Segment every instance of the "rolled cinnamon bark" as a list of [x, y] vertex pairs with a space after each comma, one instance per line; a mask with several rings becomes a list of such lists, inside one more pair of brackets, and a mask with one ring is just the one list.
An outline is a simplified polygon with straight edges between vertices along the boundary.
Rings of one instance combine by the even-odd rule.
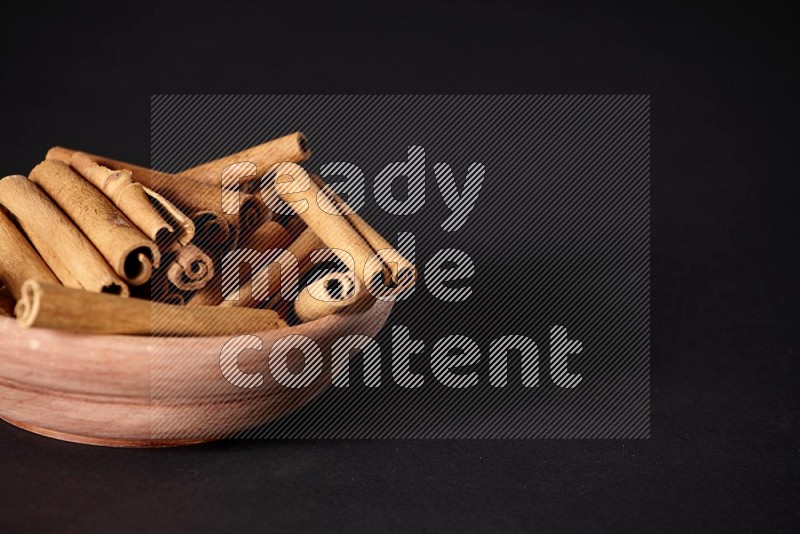
[[[417, 277], [417, 272], [415, 266], [403, 256], [361, 217], [356, 213], [352, 212], [344, 201], [329, 188], [326, 187], [320, 176], [313, 175], [312, 178], [320, 189], [324, 190], [333, 203], [337, 204], [341, 213], [346, 217], [348, 221], [377, 254], [391, 272], [391, 280], [398, 286], [396, 290], [405, 290], [413, 286]], [[197, 180], [202, 176], [221, 176], [222, 170], [227, 166], [236, 162], [249, 161], [258, 165], [262, 175], [270, 167], [264, 164], [272, 159], [275, 153], [271, 150], [272, 143], [292, 137], [288, 136], [269, 143], [262, 144], [191, 169], [185, 170], [182, 174]], [[275, 160], [275, 163], [286, 162], [298, 163], [306, 158], [297, 160], [287, 159]], [[302, 134], [297, 133], [297, 140]]]
[[165, 243], [169, 234], [173, 234], [174, 230], [164, 219], [152, 205], [142, 185], [132, 180], [132, 173], [128, 170], [112, 170], [97, 163], [86, 154], [78, 151], [70, 158], [70, 165], [99, 190], [103, 192], [120, 211], [149, 238], [156, 243]]
[[[199, 209], [203, 206], [212, 206], [214, 202], [204, 194], [202, 200], [197, 200], [197, 204], [193, 207], [192, 218], [196, 226], [197, 243], [202, 245], [206, 248], [222, 252], [240, 245], [240, 240], [253, 230], [270, 221], [270, 212], [259, 198], [253, 195], [240, 195], [241, 204], [237, 213], [224, 213], [216, 209]], [[183, 186], [174, 184], [162, 187], [162, 191], [174, 198], [179, 198], [184, 195], [183, 188], [187, 187], [185, 182]], [[222, 202], [221, 191], [213, 191], [218, 207]], [[199, 198], [199, 191], [208, 186], [203, 186], [199, 190], [194, 184], [195, 194]]]
[[283, 247], [289, 244], [291, 240], [289, 233], [284, 226], [276, 222], [271, 221], [253, 230], [247, 234], [243, 234], [240, 238], [239, 244], [240, 248], [245, 248], [254, 249], [262, 252], [266, 250]]
[[195, 211], [191, 213], [191, 219], [195, 227], [195, 242], [201, 245], [209, 250], [209, 252], [218, 250], [223, 251], [235, 246], [236, 233], [223, 215], [217, 211]]
[[300, 321], [309, 322], [341, 311], [355, 303], [355, 297], [357, 293], [357, 281], [348, 273], [333, 272], [324, 276], [309, 285], [300, 292], [295, 303], [295, 314]]
[[294, 164], [280, 164], [269, 170], [275, 175], [274, 190], [278, 197], [289, 205], [303, 220], [306, 224], [343, 262], [347, 267], [354, 270], [355, 276], [364, 284], [358, 284], [357, 291], [361, 292], [367, 287], [380, 287], [392, 278], [391, 272], [361, 235], [353, 228], [345, 217], [340, 215], [336, 203], [311, 179], [303, 168]]
[[[268, 212], [261, 202], [256, 203], [252, 201], [252, 195], [240, 195], [240, 208], [233, 213], [223, 212], [223, 192], [221, 188], [187, 179], [181, 175], [171, 175], [160, 173], [153, 181], [151, 188], [159, 192], [171, 200], [177, 205], [191, 214], [192, 219], [196, 219], [196, 214], [202, 212], [210, 212], [234, 226], [238, 226], [240, 219], [245, 211], [251, 211], [249, 217], [255, 219], [257, 223], [264, 222]], [[226, 206], [231, 212], [230, 206]]]
[[248, 196], [240, 197], [242, 203], [237, 213], [224, 213], [222, 191], [217, 188], [176, 175], [152, 171], [149, 177], [149, 183], [145, 186], [151, 191], [155, 191], [179, 209], [189, 215], [195, 227], [195, 239], [198, 244], [215, 247], [226, 245], [230, 248], [234, 245], [241, 219], [250, 224], [255, 224], [264, 219], [268, 213], [263, 203], [255, 203]]
[[[126, 169], [130, 170], [135, 181], [151, 188], [156, 184], [175, 179], [179, 182], [189, 180], [212, 187], [218, 191], [222, 184], [222, 171], [229, 165], [248, 161], [256, 165], [257, 172], [242, 182], [257, 181], [266, 170], [277, 163], [286, 162], [299, 163], [309, 158], [311, 154], [305, 137], [300, 131], [290, 134], [205, 163], [176, 174], [170, 174], [99, 155], [89, 154], [90, 158], [102, 165], [115, 170]], [[69, 164], [75, 150], [57, 146], [51, 148], [46, 155], [47, 160], [59, 160]]]
[[14, 175], [0, 179], [0, 202], [8, 211], [50, 269], [65, 286], [73, 288], [81, 288], [94, 292], [103, 292], [128, 296], [129, 292], [128, 287], [114, 272], [97, 249], [61, 210], [38, 187], [23, 176]]
[[213, 260], [199, 248], [191, 244], [180, 248], [175, 255], [175, 259], [170, 264], [167, 269], [167, 277], [171, 283], [179, 289], [186, 291], [198, 290], [206, 287], [213, 277], [215, 273]]
[[[93, 154], [87, 154], [88, 158], [103, 166], [116, 170], [130, 170], [133, 180], [162, 194], [191, 215], [198, 229], [198, 233], [214, 244], [220, 244], [230, 238], [231, 231], [221, 229], [223, 220], [237, 230], [242, 222], [246, 231], [268, 221], [269, 212], [258, 197], [245, 193], [240, 193], [240, 209], [231, 214], [229, 205], [227, 210], [223, 208], [222, 171], [232, 163], [247, 161], [252, 151], [256, 151], [255, 163], [264, 167], [275, 157], [287, 155], [286, 161], [302, 161], [309, 153], [300, 151], [302, 133], [275, 140], [176, 174], [166, 173]], [[47, 152], [46, 159], [62, 161], [69, 164], [77, 151], [62, 147], [53, 147]], [[255, 174], [251, 180], [257, 180], [261, 175]]]
[[[148, 195], [162, 203], [166, 200], [178, 209], [189, 214], [199, 243], [207, 246], [220, 247], [224, 246], [233, 247], [236, 235], [234, 230], [239, 223], [239, 214], [225, 214], [222, 210], [222, 193], [220, 189], [191, 180], [187, 177], [153, 170], [117, 160], [93, 154], [87, 154], [89, 158], [104, 166], [114, 170], [125, 169], [131, 171], [133, 180], [143, 185]], [[53, 147], [47, 152], [46, 161], [61, 161], [69, 164], [76, 150], [61, 147]], [[260, 206], [250, 202], [245, 211], [252, 210], [246, 219], [253, 219], [253, 209], [257, 210], [256, 215], [266, 215], [267, 211]]]
[[150, 302], [138, 299], [122, 299], [114, 296], [97, 294], [29, 280], [23, 286], [21, 299], [17, 303], [15, 311], [19, 324], [25, 327], [35, 327], [73, 331], [82, 333], [181, 336], [215, 336], [253, 333], [285, 327], [286, 323], [272, 310], [224, 309], [217, 307], [189, 307]]
[[[171, 202], [148, 187], [142, 186], [143, 190], [147, 196], [151, 204], [164, 218], [170, 222], [175, 231], [174, 238], [164, 249], [172, 252], [176, 251], [179, 247], [187, 245], [191, 242], [195, 235], [196, 230], [195, 225], [191, 218], [185, 214]], [[161, 243], [156, 243], [161, 247]]]
[[317, 185], [337, 206], [339, 210], [353, 227], [369, 244], [391, 271], [392, 275], [392, 281], [398, 285], [397, 290], [405, 290], [410, 288], [416, 283], [417, 271], [413, 263], [404, 258], [399, 252], [359, 215], [355, 212], [317, 175], [310, 175]]
[[289, 216], [288, 220], [285, 224], [288, 232], [293, 238], [297, 238], [300, 234], [308, 228], [304, 221], [298, 216], [294, 215]]
[[[244, 248], [254, 249], [263, 252], [272, 249], [282, 248], [288, 244], [290, 239], [287, 230], [277, 222], [269, 222], [242, 239], [246, 240], [240, 245]], [[195, 293], [188, 304], [193, 306], [202, 305], [216, 306], [224, 302], [222, 291], [221, 276], [217, 276], [204, 288]], [[248, 280], [240, 289], [240, 301], [235, 301], [245, 307], [245, 302], [250, 302], [250, 286], [252, 281]]]
[[59, 161], [47, 160], [36, 166], [30, 173], [30, 180], [38, 185], [56, 202], [97, 248], [118, 275], [132, 285], [142, 285], [150, 279], [153, 269], [159, 266], [160, 252], [154, 242], [149, 239], [124, 216], [101, 192], [75, 172], [67, 165]]
[[[152, 187], [154, 175], [165, 174], [148, 168], [94, 154], [86, 153], [90, 158], [99, 164], [108, 168], [115, 170], [128, 169], [132, 174], [132, 179], [146, 187]], [[55, 160], [70, 164], [72, 156], [78, 151], [73, 149], [57, 146], [50, 148], [45, 157], [46, 160]]]
[[246, 186], [247, 182], [257, 182], [265, 171], [276, 164], [284, 162], [299, 163], [309, 158], [311, 154], [307, 140], [301, 132], [295, 132], [290, 134], [267, 142], [191, 168], [181, 172], [180, 176], [189, 178], [199, 182], [207, 184], [219, 189], [222, 185], [222, 172], [229, 165], [242, 162], [250, 162], [256, 165], [257, 171], [253, 176], [241, 178], [242, 185]]
[[31, 279], [56, 284], [60, 284], [59, 280], [25, 237], [7, 216], [2, 208], [0, 208], [0, 284], [4, 284], [6, 289], [16, 301], [20, 298], [22, 285], [26, 280]]
[[[310, 258], [314, 251], [325, 248], [325, 245], [312, 230], [306, 229], [296, 240], [291, 243], [275, 262], [271, 263], [254, 275], [246, 283], [241, 286], [238, 300], [224, 300], [220, 306], [231, 307], [254, 307], [280, 294], [281, 280], [281, 265], [292, 260], [296, 260], [298, 267], [298, 278], [306, 274], [313, 265]], [[268, 308], [274, 308], [280, 298], [269, 301]]]

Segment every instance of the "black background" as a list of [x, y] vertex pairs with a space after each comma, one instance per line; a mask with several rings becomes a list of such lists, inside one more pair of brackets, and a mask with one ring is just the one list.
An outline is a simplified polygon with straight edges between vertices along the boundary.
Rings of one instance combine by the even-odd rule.
[[149, 96], [158, 93], [642, 93], [652, 94], [652, 439], [630, 441], [228, 441], [184, 449], [147, 451], [101, 449], [58, 442], [0, 425], [0, 525], [13, 530], [137, 530], [168, 527], [199, 530], [375, 529], [558, 530], [797, 529], [800, 524], [800, 409], [795, 265], [797, 152], [796, 7], [686, 4], [660, 7], [601, 3], [397, 4], [367, 7], [331, 2], [320, 8], [306, 2], [273, 6], [192, 4], [174, 8], [128, 4], [111, 10], [96, 6], [15, 6], [2, 16], [2, 97], [0, 162], [3, 174], [26, 173], [52, 144], [81, 147], [134, 162], [149, 161]]

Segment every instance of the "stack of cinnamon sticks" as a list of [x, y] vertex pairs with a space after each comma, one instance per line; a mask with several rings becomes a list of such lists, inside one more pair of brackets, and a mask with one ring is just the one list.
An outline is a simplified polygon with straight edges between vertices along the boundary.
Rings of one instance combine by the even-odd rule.
[[[222, 335], [267, 330], [336, 313], [365, 309], [378, 295], [407, 290], [416, 280], [416, 269], [316, 176], [311, 176], [299, 165], [310, 156], [306, 137], [297, 132], [172, 175], [96, 155], [55, 146], [27, 176], [13, 175], [0, 179], [0, 315], [15, 316], [21, 325], [95, 333], [179, 335]], [[269, 261], [253, 265], [238, 291], [228, 291], [220, 264], [232, 251], [267, 257]], [[283, 291], [287, 277], [300, 279], [316, 264], [334, 258], [347, 269], [326, 273], [292, 296]], [[293, 217], [275, 217], [265, 198], [276, 198], [297, 212]]]

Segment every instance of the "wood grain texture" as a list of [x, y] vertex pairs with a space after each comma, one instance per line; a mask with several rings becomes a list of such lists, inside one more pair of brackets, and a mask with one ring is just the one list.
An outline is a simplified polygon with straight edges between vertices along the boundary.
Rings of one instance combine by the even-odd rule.
[[248, 371], [259, 370], [266, 381], [261, 387], [252, 389], [234, 387], [220, 372], [220, 352], [228, 337], [186, 338], [165, 338], [87, 335], [43, 329], [23, 329], [12, 319], [0, 318], [0, 417], [17, 425], [47, 436], [95, 445], [133, 447], [177, 446], [220, 438], [271, 421], [304, 405], [330, 386], [330, 376], [324, 376], [306, 388], [288, 389], [271, 380], [269, 369], [270, 346], [286, 335], [306, 336], [317, 343], [329, 363], [331, 344], [341, 337], [353, 334], [373, 336], [384, 326], [393, 303], [378, 301], [370, 308], [360, 313], [329, 316], [316, 321], [278, 330], [252, 332], [263, 341], [263, 350], [248, 352], [246, 364]]

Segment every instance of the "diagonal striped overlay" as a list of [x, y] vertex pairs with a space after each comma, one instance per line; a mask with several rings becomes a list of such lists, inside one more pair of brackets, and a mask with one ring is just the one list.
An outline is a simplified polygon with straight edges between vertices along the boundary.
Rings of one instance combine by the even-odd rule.
[[[387, 323], [363, 352], [352, 350], [347, 385], [331, 383], [333, 349], [339, 339], [317, 339], [322, 364], [320, 378], [303, 388], [289, 388], [276, 381], [269, 366], [272, 343], [251, 338], [153, 339], [151, 381], [153, 439], [268, 438], [649, 438], [650, 260], [650, 97], [645, 95], [468, 96], [422, 95], [266, 95], [246, 96], [159, 95], [151, 99], [151, 167], [173, 173], [300, 129], [308, 137], [314, 156], [302, 166], [317, 174], [326, 163], [349, 162], [363, 171], [365, 203], [359, 213], [391, 242], [408, 247], [422, 275], [411, 297], [396, 303]], [[416, 212], [398, 216], [383, 209], [392, 199], [404, 200], [408, 194], [400, 185], [376, 196], [375, 179], [389, 164], [409, 161], [410, 146], [424, 150], [425, 182], [423, 201]], [[454, 193], [440, 190], [434, 167], [445, 162], [462, 189], [471, 164], [482, 163], [486, 173], [473, 210], [457, 219], [457, 229], [446, 223]], [[470, 279], [444, 283], [461, 301], [442, 300], [435, 262], [459, 261], [465, 255], [472, 261]], [[448, 386], [438, 376], [436, 355], [455, 356], [465, 357]], [[403, 387], [394, 376], [395, 364], [404, 357], [418, 387]], [[288, 351], [285, 364], [298, 372], [311, 363], [299, 350]], [[236, 365], [251, 378], [237, 386], [225, 379], [223, 371]], [[491, 355], [504, 354], [508, 365], [503, 377], [492, 363]], [[580, 352], [569, 353], [565, 364], [558, 358], [570, 342], [580, 342]], [[220, 356], [227, 342], [239, 360]], [[342, 179], [327, 175], [332, 184]]]

